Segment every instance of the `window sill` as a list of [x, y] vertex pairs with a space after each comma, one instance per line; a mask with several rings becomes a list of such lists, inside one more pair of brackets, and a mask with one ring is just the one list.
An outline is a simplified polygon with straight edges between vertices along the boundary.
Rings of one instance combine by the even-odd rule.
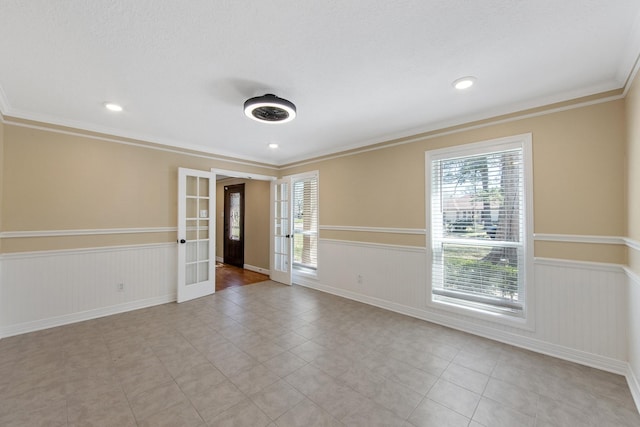
[[469, 306], [449, 301], [433, 300], [432, 296], [427, 302], [427, 306], [438, 310], [445, 311], [458, 316], [471, 317], [471, 318], [481, 320], [502, 326], [506, 326], [529, 331], [534, 331], [535, 327], [532, 315], [527, 316], [525, 311], [525, 316], [512, 315], [498, 312], [494, 312], [477, 307]]

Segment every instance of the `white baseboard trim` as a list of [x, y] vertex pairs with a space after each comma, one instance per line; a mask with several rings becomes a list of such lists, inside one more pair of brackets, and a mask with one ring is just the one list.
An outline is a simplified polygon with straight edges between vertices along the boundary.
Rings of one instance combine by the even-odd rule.
[[514, 334], [509, 332], [497, 330], [472, 321], [460, 318], [454, 318], [447, 314], [427, 311], [380, 299], [359, 294], [319, 283], [319, 282], [299, 277], [296, 284], [374, 306], [465, 332], [511, 345], [584, 365], [621, 375], [626, 375], [629, 371], [627, 362], [582, 351]]
[[632, 369], [630, 363], [627, 366], [627, 371], [625, 376], [632, 396], [639, 412], [640, 412], [640, 383], [634, 373]]
[[14, 325], [0, 329], [0, 338], [4, 338], [59, 326], [85, 321], [130, 311], [168, 303], [176, 301], [176, 294], [170, 294], [164, 296], [145, 299], [86, 311], [50, 318], [43, 319]]
[[[260, 267], [255, 266], [248, 264], [243, 264], [243, 268], [250, 271], [256, 272], [267, 275], [270, 275], [270, 271], [271, 270]], [[223, 263], [224, 263], [224, 258], [222, 257], [216, 256], [216, 262]]]
[[244, 269], [255, 272], [267, 275], [270, 275], [270, 270], [255, 266], [247, 264], [245, 264], [243, 265]]

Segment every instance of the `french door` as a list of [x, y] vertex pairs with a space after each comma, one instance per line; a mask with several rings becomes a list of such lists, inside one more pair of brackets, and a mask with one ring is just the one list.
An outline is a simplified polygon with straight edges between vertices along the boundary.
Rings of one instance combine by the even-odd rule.
[[274, 180], [271, 184], [271, 201], [270, 216], [271, 220], [270, 257], [270, 276], [271, 280], [285, 284], [292, 285], [292, 246], [293, 236], [291, 216], [292, 209], [291, 200], [291, 181], [288, 177], [284, 179]]
[[215, 181], [211, 172], [183, 168], [179, 168], [178, 185], [178, 280], [177, 299], [179, 303], [211, 294], [215, 292], [215, 219], [214, 213], [215, 189]]

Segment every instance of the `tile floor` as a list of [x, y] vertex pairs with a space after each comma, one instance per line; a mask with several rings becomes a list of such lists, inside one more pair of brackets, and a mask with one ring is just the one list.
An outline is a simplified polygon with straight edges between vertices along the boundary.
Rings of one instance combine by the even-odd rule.
[[0, 340], [0, 426], [247, 426], [256, 427], [325, 426], [409, 427], [438, 426], [640, 426], [640, 418], [623, 377], [526, 351], [369, 306], [297, 286], [290, 287], [268, 282], [226, 289], [211, 296], [179, 305], [169, 304]]

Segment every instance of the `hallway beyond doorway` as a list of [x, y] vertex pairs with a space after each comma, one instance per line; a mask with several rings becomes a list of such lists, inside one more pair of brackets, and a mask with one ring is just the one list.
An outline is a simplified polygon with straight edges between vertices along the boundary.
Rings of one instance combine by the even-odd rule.
[[234, 266], [217, 262], [216, 265], [216, 292], [227, 288], [243, 286], [261, 282], [269, 280], [269, 276], [256, 272], [244, 269]]

